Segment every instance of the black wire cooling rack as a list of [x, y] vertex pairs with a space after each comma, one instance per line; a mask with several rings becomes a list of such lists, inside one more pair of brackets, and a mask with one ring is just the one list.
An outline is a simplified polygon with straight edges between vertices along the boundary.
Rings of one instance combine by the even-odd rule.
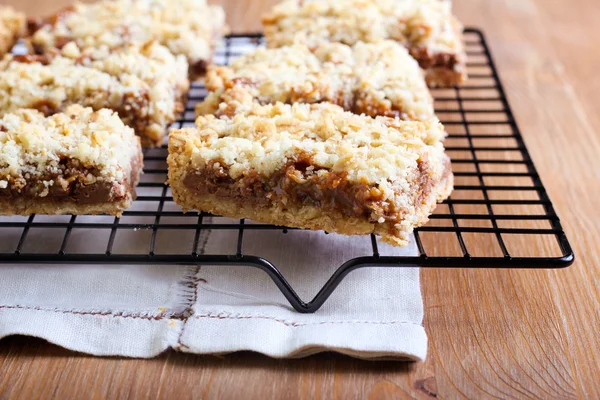
[[[244, 253], [244, 235], [260, 229], [287, 234], [287, 228], [252, 223], [248, 221], [221, 219], [205, 213], [183, 213], [173, 202], [166, 180], [166, 147], [146, 151], [144, 174], [133, 209], [125, 211], [122, 218], [102, 216], [62, 216], [60, 220], [46, 216], [0, 217], [0, 263], [163, 264], [179, 264], [256, 267], [266, 272], [294, 308], [300, 312], [316, 312], [350, 271], [364, 267], [509, 268], [557, 268], [570, 266], [574, 259], [574, 255], [549, 198], [526, 148], [509, 106], [486, 42], [480, 30], [466, 29], [465, 35], [468, 57], [469, 80], [466, 85], [449, 89], [433, 89], [437, 114], [449, 132], [445, 147], [451, 157], [456, 180], [455, 191], [449, 199], [438, 207], [429, 224], [417, 230], [414, 236], [419, 256], [385, 256], [380, 253], [376, 237], [367, 237], [369, 251], [342, 264], [310, 302], [303, 302], [275, 265], [259, 254], [249, 255]], [[207, 231], [228, 230], [234, 235], [231, 252], [224, 254], [206, 254], [200, 249], [201, 233]], [[262, 35], [234, 35], [226, 38], [226, 46], [217, 55], [217, 62], [224, 63], [261, 43]], [[173, 254], [157, 250], [163, 232], [189, 242], [188, 250]], [[71, 249], [74, 233], [92, 232], [98, 250], [81, 254]], [[193, 126], [194, 104], [206, 94], [201, 84], [194, 84], [184, 117], [175, 127]], [[146, 233], [143, 251], [128, 251], [125, 232], [134, 233], [139, 231]], [[53, 242], [54, 250], [38, 252], [42, 241], [46, 250]]]

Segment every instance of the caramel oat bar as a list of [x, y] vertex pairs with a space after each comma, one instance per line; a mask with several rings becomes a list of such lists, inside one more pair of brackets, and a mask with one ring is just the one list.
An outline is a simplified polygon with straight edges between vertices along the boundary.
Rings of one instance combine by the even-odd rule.
[[10, 52], [12, 48], [19, 38], [25, 35], [27, 26], [26, 22], [26, 18], [24, 14], [19, 12], [8, 6], [0, 5], [0, 56]]
[[393, 41], [383, 41], [375, 44], [359, 42], [353, 46], [336, 43], [324, 43], [312, 51], [306, 45], [300, 44], [270, 49], [260, 48], [235, 60], [230, 66], [209, 66], [206, 78], [206, 88], [212, 92], [197, 108], [198, 115], [215, 113], [225, 96], [223, 92], [235, 87], [243, 87], [261, 104], [280, 102], [289, 103], [313, 103], [328, 102], [336, 104], [348, 111], [375, 116], [380, 115], [420, 121], [435, 118], [433, 101], [418, 64], [408, 53], [404, 47]]
[[169, 139], [169, 182], [172, 188], [174, 200], [186, 210], [194, 209], [234, 218], [249, 218], [259, 222], [355, 235], [375, 233], [388, 243], [405, 246], [413, 229], [426, 223], [436, 204], [450, 194], [453, 180], [449, 160], [440, 141], [444, 134], [443, 126], [435, 121], [417, 122], [385, 117], [372, 117], [345, 112], [341, 107], [329, 103], [288, 105], [281, 103], [270, 105], [241, 102], [230, 106], [231, 116], [224, 114], [219, 117], [213, 115], [198, 117], [195, 128], [171, 131]]
[[74, 104], [61, 113], [48, 117], [35, 110], [22, 109], [5, 115], [0, 119], [0, 215], [61, 214], [108, 214], [118, 216], [131, 205], [142, 168], [142, 155], [140, 141], [131, 128], [126, 126], [113, 111], [105, 109], [97, 111]]
[[173, 56], [167, 48], [152, 41], [142, 46], [130, 45], [117, 49], [102, 48], [81, 50], [72, 41], [59, 51], [50, 52], [43, 55], [7, 56], [0, 62], [0, 116], [21, 108], [36, 109], [47, 115], [62, 111], [72, 103], [95, 109], [108, 108], [116, 111], [124, 122], [135, 129], [145, 147], [161, 145], [167, 129], [184, 108], [184, 102], [189, 83], [187, 76], [187, 62], [183, 56]]
[[268, 47], [279, 47], [296, 43], [304, 43], [313, 48], [324, 42], [339, 42], [352, 45], [358, 42], [377, 42], [384, 39], [395, 40], [406, 46], [410, 53], [426, 71], [426, 81], [431, 86], [450, 86], [462, 83], [466, 78], [465, 62], [466, 58], [462, 41], [462, 26], [451, 14], [451, 2], [435, 0], [285, 0], [273, 8], [271, 12], [263, 17], [263, 21]]
[[113, 48], [132, 43], [140, 44], [155, 39], [168, 48], [173, 54], [185, 56], [189, 62], [191, 75], [201, 74], [211, 61], [215, 44], [219, 42], [226, 29], [224, 11], [220, 6], [208, 5], [205, 0], [103, 0], [90, 4], [77, 3], [55, 14], [31, 24], [33, 32], [29, 42], [38, 53], [43, 53], [54, 47], [60, 48], [70, 41], [74, 41], [82, 48], [105, 46]]

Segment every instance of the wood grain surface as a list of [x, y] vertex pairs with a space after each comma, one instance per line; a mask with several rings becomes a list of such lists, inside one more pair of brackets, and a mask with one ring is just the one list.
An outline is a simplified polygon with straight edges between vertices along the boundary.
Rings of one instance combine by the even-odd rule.
[[[576, 263], [567, 270], [520, 271], [488, 270], [423, 270], [422, 277], [426, 327], [429, 337], [428, 359], [422, 363], [366, 362], [330, 354], [290, 361], [274, 360], [248, 352], [219, 358], [187, 355], [169, 352], [154, 360], [95, 358], [72, 353], [38, 340], [20, 337], [0, 341], [0, 398], [142, 398], [326, 398], [360, 398], [381, 399], [415, 397], [420, 398], [585, 398], [600, 399], [600, 206], [600, 88], [598, 39], [600, 35], [600, 1], [588, 0], [455, 0], [455, 12], [466, 25], [484, 28], [521, 131], [578, 257]], [[259, 31], [259, 15], [274, 2], [267, 0], [223, 0], [233, 32]], [[10, 4], [33, 15], [45, 14], [70, 1], [8, 0]], [[534, 254], [542, 245], [526, 246], [517, 241], [513, 245], [524, 254]], [[437, 249], [446, 251], [444, 241], [436, 240]]]

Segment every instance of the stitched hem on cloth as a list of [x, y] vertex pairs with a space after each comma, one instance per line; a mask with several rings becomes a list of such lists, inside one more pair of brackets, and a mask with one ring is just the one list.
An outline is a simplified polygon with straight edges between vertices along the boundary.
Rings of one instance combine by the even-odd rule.
[[136, 312], [124, 310], [104, 309], [83, 309], [52, 307], [32, 306], [16, 304], [10, 305], [5, 304], [0, 306], [0, 311], [4, 309], [19, 309], [35, 311], [50, 312], [67, 314], [125, 318], [155, 320], [169, 319], [180, 320], [186, 320], [191, 314], [192, 309], [197, 299], [197, 291], [199, 266], [189, 266], [184, 274], [178, 281], [174, 283], [174, 296], [173, 303], [168, 307], [164, 307], [164, 311], [140, 311]]
[[85, 309], [50, 307], [19, 305], [0, 305], [0, 310], [5, 309], [19, 309], [70, 314], [80, 315], [103, 316], [156, 320], [167, 319], [184, 319], [191, 308], [195, 304], [197, 296], [197, 282], [196, 277], [199, 267], [189, 267], [183, 276], [174, 285], [174, 301], [169, 310], [154, 312], [150, 311], [144, 312], [136, 312], [124, 310], [102, 309]]
[[[173, 315], [169, 313], [157, 315], [152, 315], [148, 313], [133, 313], [109, 311], [83, 311], [66, 309], [13, 305], [15, 306], [0, 306], [0, 309], [21, 309], [33, 311], [51, 312], [58, 313], [80, 315], [86, 315], [104, 317], [127, 318], [153, 320], [171, 319], [176, 320], [180, 320], [185, 324], [191, 318], [200, 319], [204, 318], [217, 319], [264, 319], [274, 321], [290, 327], [298, 327], [315, 325], [334, 324], [371, 324], [380, 325], [409, 324], [419, 326], [423, 325], [410, 321], [402, 321], [350, 320], [328, 321], [317, 321], [306, 323], [301, 323], [264, 315], [239, 315], [224, 313], [216, 313], [189, 315], [186, 317]], [[181, 344], [180, 341], [184, 328], [179, 335], [178, 343]]]
[[183, 323], [178, 335], [176, 343], [177, 344], [172, 347], [176, 350], [187, 349], [189, 347], [182, 343], [182, 338], [189, 318], [193, 316], [193, 309], [197, 301], [198, 297], [198, 285], [201, 280], [199, 276], [201, 268], [200, 266], [196, 266], [189, 282], [190, 296], [190, 301], [187, 308], [183, 311]]
[[296, 327], [331, 324], [364, 324], [383, 325], [406, 324], [415, 325], [421, 327], [421, 325], [412, 321], [385, 321], [353, 320], [323, 321], [306, 322], [306, 323], [291, 321], [265, 315], [249, 314], [244, 315], [224, 313], [209, 313], [207, 314], [197, 314], [193, 316], [196, 319], [208, 318], [213, 319], [260, 319], [271, 320], [282, 324], [289, 327]]

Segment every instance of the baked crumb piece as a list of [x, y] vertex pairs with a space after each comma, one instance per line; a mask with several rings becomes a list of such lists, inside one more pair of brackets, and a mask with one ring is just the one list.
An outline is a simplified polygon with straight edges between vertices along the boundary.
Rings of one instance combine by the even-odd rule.
[[404, 47], [393, 41], [383, 41], [375, 44], [359, 42], [353, 46], [336, 43], [324, 43], [311, 51], [306, 45], [300, 44], [270, 49], [260, 48], [235, 60], [230, 66], [209, 66], [206, 78], [206, 88], [212, 91], [204, 102], [197, 105], [197, 115], [214, 114], [222, 100], [223, 93], [235, 86], [246, 88], [260, 104], [280, 103], [313, 103], [328, 102], [336, 104], [348, 111], [375, 116], [380, 115], [420, 121], [435, 118], [433, 101], [418, 64], [408, 53]]
[[70, 41], [75, 41], [81, 48], [106, 46], [113, 48], [133, 43], [140, 44], [155, 40], [167, 47], [173, 54], [185, 56], [189, 62], [191, 75], [201, 74], [212, 59], [214, 47], [221, 39], [226, 30], [224, 10], [219, 6], [207, 4], [206, 0], [103, 0], [90, 4], [77, 3], [47, 18], [42, 19], [33, 24], [33, 32], [30, 40], [33, 47], [38, 53], [44, 53], [51, 48], [60, 48]]
[[97, 110], [107, 108], [116, 111], [125, 123], [133, 128], [140, 137], [144, 146], [156, 146], [161, 145], [167, 129], [184, 109], [184, 103], [189, 84], [187, 76], [187, 62], [184, 57], [172, 55], [167, 48], [155, 42], [149, 42], [141, 46], [131, 45], [112, 50], [107, 47], [80, 49], [73, 41], [58, 50], [53, 50], [43, 55], [7, 56], [0, 62], [0, 116], [22, 108], [36, 109], [48, 116], [62, 111], [71, 104], [77, 104]]
[[126, 126], [112, 110], [104, 109], [97, 111], [72, 104], [65, 112], [46, 117], [37, 110], [23, 109], [4, 115], [0, 120], [0, 215], [61, 214], [108, 214], [119, 216], [131, 203], [135, 196], [135, 187], [138, 183], [143, 163], [140, 141], [131, 128]]
[[296, 43], [303, 43], [313, 48], [325, 42], [339, 42], [352, 45], [358, 42], [378, 42], [385, 39], [395, 40], [406, 46], [411, 54], [426, 72], [426, 81], [431, 86], [449, 86], [462, 83], [466, 78], [466, 58], [462, 41], [462, 25], [451, 15], [451, 1], [427, 0], [284, 0], [263, 17], [265, 36], [269, 47], [279, 47]]
[[27, 27], [26, 16], [10, 7], [5, 5], [0, 5], [0, 56], [10, 52], [12, 48], [19, 38], [25, 36]]
[[405, 246], [413, 229], [426, 223], [437, 203], [448, 196], [452, 188], [453, 176], [441, 140], [444, 136], [443, 126], [436, 121], [417, 122], [385, 117], [372, 117], [345, 112], [341, 107], [329, 103], [260, 105], [250, 100], [238, 89], [236, 100], [221, 109], [221, 114], [198, 117], [195, 128], [171, 131], [169, 139], [169, 180], [175, 201], [186, 210], [194, 209], [234, 218], [250, 218], [259, 222], [355, 235], [375, 233], [390, 244]]

